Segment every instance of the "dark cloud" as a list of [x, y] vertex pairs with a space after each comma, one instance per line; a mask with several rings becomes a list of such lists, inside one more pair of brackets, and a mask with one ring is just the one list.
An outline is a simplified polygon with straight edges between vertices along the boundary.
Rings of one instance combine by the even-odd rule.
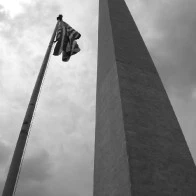
[[[92, 196], [93, 180], [93, 153], [92, 151], [87, 149], [86, 145], [84, 144], [84, 140], [79, 140], [69, 146], [69, 149], [67, 149], [67, 145], [65, 145], [61, 149], [60, 153], [62, 157], [58, 157], [58, 166], [54, 176], [53, 177], [50, 182], [51, 186], [49, 188], [51, 195], [56, 195], [61, 196], [63, 192], [67, 194], [67, 195], [80, 196]], [[71, 141], [71, 136], [70, 139]]]
[[46, 187], [45, 188], [45, 183], [47, 183], [47, 180], [51, 178], [52, 176], [53, 171], [52, 166], [52, 162], [48, 153], [46, 150], [40, 149], [40, 151], [35, 154], [28, 157], [24, 159], [21, 170], [19, 180], [17, 184], [16, 192], [16, 196], [26, 196], [26, 195], [30, 196], [37, 195], [44, 196], [49, 194]]
[[7, 145], [1, 141], [0, 142], [0, 166], [5, 164], [8, 160], [10, 156], [11, 152], [11, 150], [10, 146]]
[[33, 184], [32, 183], [26, 186], [22, 186], [22, 184], [20, 188], [20, 186], [17, 186], [16, 192], [15, 195], [18, 196], [36, 196], [34, 195], [39, 196], [46, 196], [50, 194], [47, 190], [42, 184], [37, 184], [39, 183]]
[[21, 184], [25, 183], [29, 183], [29, 181], [33, 181], [42, 182], [46, 180], [51, 177], [52, 173], [52, 169], [51, 166], [52, 166], [50, 158], [48, 152], [47, 152], [44, 150], [40, 150], [40, 152], [39, 152], [33, 156], [30, 157], [26, 159], [24, 159], [21, 172], [20, 177]]

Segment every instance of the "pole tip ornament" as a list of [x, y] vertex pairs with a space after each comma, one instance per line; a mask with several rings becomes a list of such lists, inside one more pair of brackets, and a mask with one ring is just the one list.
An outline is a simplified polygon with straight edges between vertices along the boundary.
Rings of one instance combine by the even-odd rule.
[[57, 18], [58, 21], [62, 21], [63, 15], [60, 14]]

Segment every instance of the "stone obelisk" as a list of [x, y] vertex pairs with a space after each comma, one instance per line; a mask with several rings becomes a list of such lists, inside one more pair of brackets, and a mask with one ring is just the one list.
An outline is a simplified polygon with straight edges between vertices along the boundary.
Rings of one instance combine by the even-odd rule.
[[94, 196], [196, 196], [196, 168], [181, 129], [167, 95], [158, 73], [134, 21], [124, 1], [125, 0], [99, 0], [99, 28], [98, 51], [97, 89], [96, 112], [95, 155], [94, 174]]

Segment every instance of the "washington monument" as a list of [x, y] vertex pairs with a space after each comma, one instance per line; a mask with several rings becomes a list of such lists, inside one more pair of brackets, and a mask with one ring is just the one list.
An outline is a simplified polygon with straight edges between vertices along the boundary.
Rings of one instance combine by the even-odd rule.
[[97, 78], [96, 119], [94, 181], [94, 196], [196, 196], [196, 168], [181, 129], [160, 78], [143, 40], [131, 15], [124, 1], [125, 0], [99, 0], [99, 7], [98, 65]]

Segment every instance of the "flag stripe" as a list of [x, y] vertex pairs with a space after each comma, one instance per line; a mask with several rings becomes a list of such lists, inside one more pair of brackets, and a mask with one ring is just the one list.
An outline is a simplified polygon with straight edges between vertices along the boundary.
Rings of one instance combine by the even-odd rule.
[[80, 38], [81, 37], [80, 33], [73, 29], [73, 28], [63, 21], [62, 20], [57, 31], [56, 38], [57, 43], [56, 44], [53, 55], [60, 55], [62, 52], [62, 60], [64, 61], [68, 61], [70, 58], [70, 56], [75, 54], [79, 52], [80, 50], [80, 49], [76, 41], [75, 40]]

